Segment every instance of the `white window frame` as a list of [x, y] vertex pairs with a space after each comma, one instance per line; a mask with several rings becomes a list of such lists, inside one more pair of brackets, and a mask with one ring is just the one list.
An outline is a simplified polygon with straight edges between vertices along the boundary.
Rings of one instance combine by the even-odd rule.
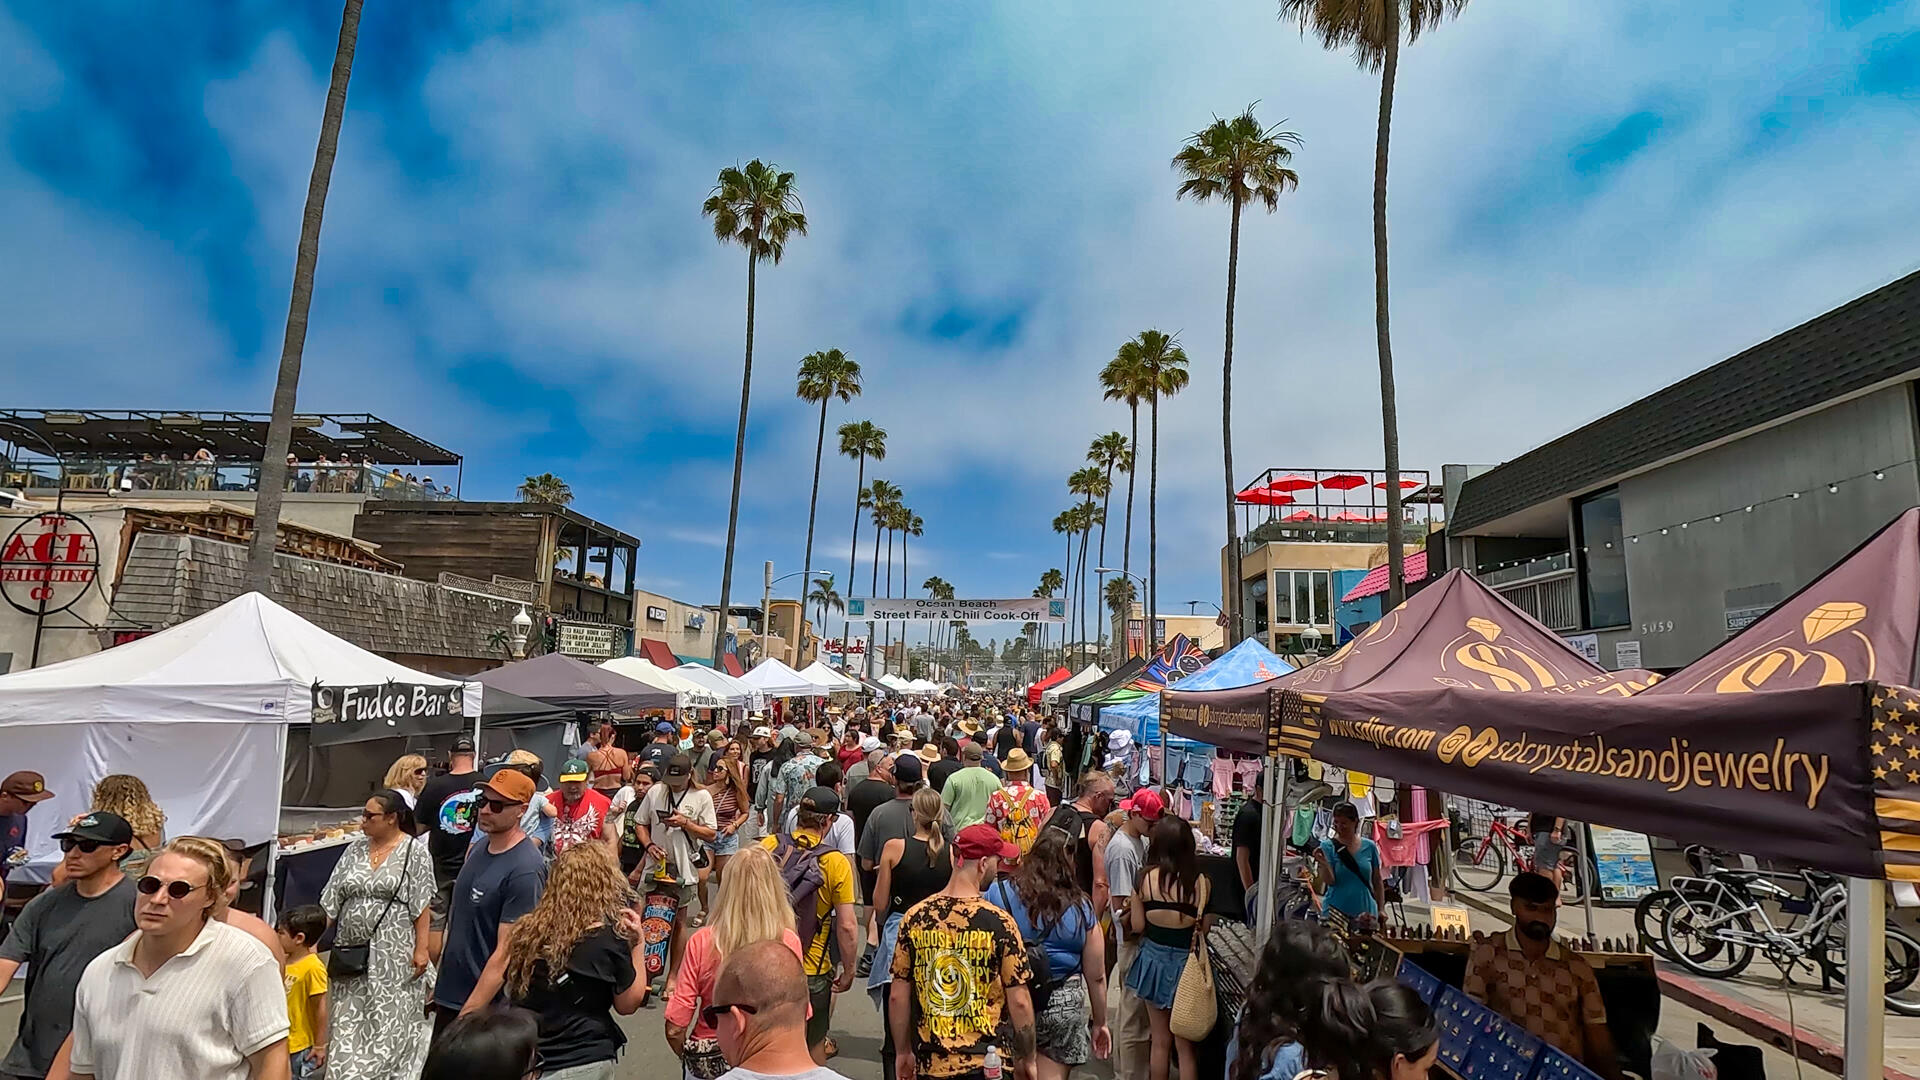
[[[1280, 569], [1269, 571], [1268, 589], [1269, 623], [1275, 628], [1312, 626], [1326, 628], [1333, 626], [1333, 594], [1332, 571], [1324, 569]], [[1308, 610], [1302, 619], [1294, 590], [1297, 580], [1296, 575], [1304, 577], [1307, 583]], [[1325, 586], [1326, 607], [1318, 608], [1314, 590], [1315, 575], [1319, 575]], [[1283, 595], [1288, 599], [1288, 619], [1279, 618], [1277, 611], [1277, 598]]]

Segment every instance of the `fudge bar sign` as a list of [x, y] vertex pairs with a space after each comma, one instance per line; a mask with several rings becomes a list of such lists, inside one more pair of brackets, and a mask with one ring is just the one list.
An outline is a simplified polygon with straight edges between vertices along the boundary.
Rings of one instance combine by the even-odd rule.
[[96, 581], [99, 568], [99, 553], [94, 533], [81, 518], [61, 512], [48, 512], [26, 519], [13, 529], [0, 549], [0, 592], [15, 609], [31, 615], [49, 614], [66, 610], [79, 600]]
[[457, 684], [449, 686], [397, 683], [368, 685], [325, 686], [317, 684], [313, 687], [312, 720], [315, 742], [331, 742], [353, 737], [340, 730], [376, 725], [395, 730], [390, 734], [403, 734], [420, 727], [421, 723], [462, 717], [464, 685]]

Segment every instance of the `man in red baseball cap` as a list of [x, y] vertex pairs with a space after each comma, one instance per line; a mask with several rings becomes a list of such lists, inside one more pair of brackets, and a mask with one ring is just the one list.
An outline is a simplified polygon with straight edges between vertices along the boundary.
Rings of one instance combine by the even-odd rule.
[[1010, 1044], [998, 1049], [1012, 1061], [1016, 1078], [1030, 1080], [1035, 1074], [1035, 1016], [1029, 988], [1032, 977], [1018, 925], [1011, 915], [983, 899], [980, 889], [996, 877], [1001, 861], [1017, 857], [1019, 848], [1005, 841], [994, 827], [981, 823], [961, 829], [951, 845], [953, 869], [946, 888], [909, 910], [899, 926], [888, 1013], [894, 1043], [896, 1080], [912, 1080], [920, 1071], [933, 1078], [980, 1075], [1005, 1018], [1011, 1033]]

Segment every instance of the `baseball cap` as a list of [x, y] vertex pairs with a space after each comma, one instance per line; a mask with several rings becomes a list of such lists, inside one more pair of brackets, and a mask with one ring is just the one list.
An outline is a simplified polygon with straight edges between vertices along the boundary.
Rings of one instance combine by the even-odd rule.
[[463, 735], [456, 738], [452, 746], [452, 753], [459, 754], [473, 754], [476, 748], [472, 735]]
[[657, 734], [673, 734], [678, 730], [674, 724], [666, 721], [661, 721], [655, 724], [653, 731]]
[[635, 771], [636, 775], [646, 775], [649, 779], [657, 781], [661, 778], [661, 772], [659, 768], [650, 762], [639, 766]]
[[480, 785], [480, 790], [489, 791], [497, 797], [508, 802], [521, 803], [529, 801], [535, 793], [535, 786], [533, 780], [525, 774], [515, 769], [503, 769]]
[[893, 759], [892, 766], [896, 783], [921, 781], [924, 777], [924, 767], [921, 758], [913, 754], [902, 752]]
[[691, 758], [682, 752], [671, 757], [665, 766], [665, 775], [671, 777], [689, 776], [692, 771], [692, 765]]
[[1164, 800], [1155, 788], [1140, 788], [1131, 796], [1120, 801], [1118, 806], [1130, 813], [1138, 813], [1148, 821], [1157, 821], [1162, 815], [1165, 809]]
[[991, 857], [1009, 859], [1018, 857], [1019, 848], [1003, 839], [997, 829], [984, 823], [977, 823], [960, 830], [954, 841], [955, 849], [964, 860], [975, 860]]
[[751, 735], [752, 738], [769, 738], [773, 735], [771, 729], [766, 726], [762, 725], [752, 728]]
[[789, 738], [796, 747], [805, 748], [811, 747], [814, 743], [814, 739], [811, 733], [806, 731], [796, 731]]
[[577, 758], [571, 758], [566, 761], [562, 767], [558, 779], [562, 782], [587, 780], [589, 776], [589, 767], [585, 761]]
[[9, 774], [0, 784], [0, 794], [11, 795], [27, 803], [37, 803], [53, 797], [53, 793], [46, 791], [44, 777], [36, 771], [22, 770]]
[[815, 786], [807, 791], [802, 797], [799, 807], [802, 811], [823, 814], [837, 814], [841, 808], [839, 796], [831, 787]]
[[867, 735], [862, 738], [859, 744], [860, 749], [867, 754], [883, 748], [883, 741], [874, 735]]
[[53, 840], [69, 839], [97, 841], [109, 844], [132, 844], [135, 835], [130, 824], [120, 816], [107, 811], [94, 811], [78, 819], [66, 829], [53, 835]]

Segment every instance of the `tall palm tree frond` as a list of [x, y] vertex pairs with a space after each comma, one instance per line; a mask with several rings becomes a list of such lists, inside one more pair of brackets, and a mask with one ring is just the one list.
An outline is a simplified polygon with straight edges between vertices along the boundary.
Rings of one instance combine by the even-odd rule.
[[569, 483], [550, 472], [546, 472], [536, 476], [528, 475], [516, 490], [521, 501], [566, 507], [574, 499]]

